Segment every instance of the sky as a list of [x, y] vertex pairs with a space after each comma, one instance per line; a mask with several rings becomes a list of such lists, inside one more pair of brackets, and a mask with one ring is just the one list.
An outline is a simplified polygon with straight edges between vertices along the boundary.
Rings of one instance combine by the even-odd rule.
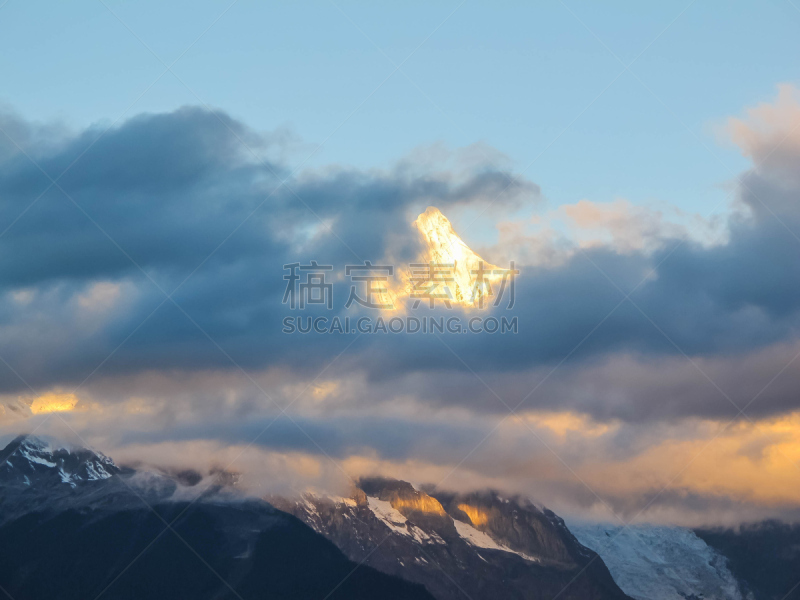
[[[736, 3], [500, 3], [255, 3], [251, 2], [135, 3], [117, 1], [33, 4], [9, 0], [0, 11], [0, 437], [31, 430], [95, 446], [118, 459], [167, 467], [238, 470], [252, 493], [313, 489], [344, 491], [354, 477], [377, 473], [456, 489], [491, 487], [531, 496], [562, 514], [601, 520], [709, 524], [800, 515], [800, 339], [800, 262], [800, 82], [797, 75], [800, 11], [792, 2]], [[412, 309], [407, 265], [452, 260], [467, 274], [482, 259], [499, 269], [518, 268], [512, 305], [480, 307], [470, 300]], [[421, 316], [516, 318], [517, 333], [330, 334], [286, 332], [286, 322], [298, 317]], [[397, 266], [385, 292], [400, 308], [394, 311], [345, 306], [351, 283], [345, 267], [365, 260]], [[292, 307], [284, 301], [286, 264], [330, 264], [332, 306]], [[431, 205], [436, 228], [413, 222]]]

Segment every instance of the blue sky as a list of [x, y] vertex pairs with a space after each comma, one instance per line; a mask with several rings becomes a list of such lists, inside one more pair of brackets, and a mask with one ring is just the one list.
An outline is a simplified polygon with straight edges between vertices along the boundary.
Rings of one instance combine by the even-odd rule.
[[[292, 158], [298, 165], [318, 143], [328, 140], [307, 164], [385, 167], [422, 145], [442, 142], [452, 149], [482, 141], [508, 156], [516, 170], [540, 185], [546, 198], [555, 205], [586, 198], [601, 202], [623, 197], [635, 203], [667, 203], [706, 215], [726, 197], [720, 186], [746, 164], [735, 149], [720, 145], [713, 131], [727, 116], [740, 114], [744, 107], [773, 98], [777, 82], [797, 82], [797, 58], [800, 54], [800, 13], [789, 2], [602, 3], [504, 3], [494, 7], [468, 2], [380, 4], [355, 2], [273, 3], [237, 2], [214, 24], [229, 2], [135, 3], [110, 0], [107, 4], [142, 41], [138, 41], [100, 2], [35, 4], [10, 0], [0, 12], [0, 101], [30, 120], [62, 120], [75, 127], [117, 119], [165, 69], [143, 43], [169, 65], [213, 22], [213, 27], [175, 63], [174, 70], [192, 91], [167, 72], [126, 114], [166, 111], [200, 101], [221, 108], [259, 130], [289, 127], [304, 143]], [[624, 63], [629, 63], [645, 49], [630, 69], [618, 77]]]

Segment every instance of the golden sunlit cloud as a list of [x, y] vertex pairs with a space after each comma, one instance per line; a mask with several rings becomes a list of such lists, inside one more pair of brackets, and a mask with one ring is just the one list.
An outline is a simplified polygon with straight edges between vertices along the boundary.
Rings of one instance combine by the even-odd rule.
[[530, 413], [520, 416], [514, 417], [515, 421], [526, 421], [535, 427], [542, 429], [548, 429], [560, 437], [564, 437], [571, 432], [579, 434], [583, 437], [598, 437], [606, 434], [615, 429], [615, 425], [608, 423], [596, 422], [586, 415], [567, 411], [563, 412], [544, 412]]
[[315, 401], [321, 401], [332, 395], [336, 394], [340, 388], [340, 382], [333, 380], [320, 382], [313, 385], [311, 389], [311, 394]]
[[800, 503], [800, 412], [772, 419], [738, 424], [720, 436], [707, 448], [699, 449], [697, 441], [693, 444], [675, 444], [675, 450], [683, 453], [697, 449], [697, 457], [687, 468], [681, 480], [695, 489], [708, 492], [733, 495], [764, 503]]
[[[477, 452], [455, 470], [450, 462], [410, 460], [395, 462], [372, 457], [349, 457], [345, 462], [347, 470], [355, 474], [379, 474], [442, 485], [443, 489], [467, 491], [488, 487], [521, 493], [546, 504], [558, 504], [588, 518], [617, 519], [610, 506], [639, 521], [678, 523], [689, 526], [736, 522], [743, 515], [769, 515], [800, 504], [800, 412], [755, 421], [730, 424], [726, 421], [691, 419], [664, 426], [654, 425], [647, 437], [632, 443], [624, 423], [595, 421], [586, 415], [565, 411], [526, 414], [509, 420], [497, 433], [508, 443], [505, 449], [496, 446], [485, 455]], [[729, 502], [730, 512], [718, 513], [700, 504], [696, 511], [675, 508], [674, 498], [689, 495], [707, 499], [711, 507], [715, 501]], [[554, 433], [545, 448], [514, 445], [530, 438], [528, 426]], [[487, 518], [480, 507], [465, 503], [458, 507], [477, 528]], [[576, 485], [596, 498], [588, 504], [573, 504]], [[622, 453], [617, 440], [621, 434], [626, 450]]]
[[74, 393], [56, 393], [54, 392], [45, 394], [34, 399], [30, 405], [30, 409], [33, 414], [43, 414], [57, 412], [68, 412], [73, 410], [78, 403], [78, 399]]
[[[684, 433], [672, 432], [635, 455], [615, 460], [601, 451], [575, 469], [576, 474], [593, 490], [602, 496], [607, 495], [632, 498], [668, 490], [705, 497], [728, 498], [733, 501], [763, 507], [795, 506], [800, 502], [800, 412], [752, 422], [740, 422], [727, 427], [728, 423], [717, 421], [695, 421], [687, 424]], [[655, 515], [651, 514], [643, 518], [653, 519]]]

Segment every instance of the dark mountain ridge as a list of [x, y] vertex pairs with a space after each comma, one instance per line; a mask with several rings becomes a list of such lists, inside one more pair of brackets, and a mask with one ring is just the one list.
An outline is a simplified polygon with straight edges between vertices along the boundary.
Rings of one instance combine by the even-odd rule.
[[800, 600], [800, 524], [791, 524], [773, 520], [768, 520], [763, 522], [743, 524], [736, 528], [708, 528], [695, 530], [696, 535], [727, 558], [729, 568], [740, 584], [747, 597], [753, 600]]
[[233, 474], [220, 472], [205, 477], [193, 471], [168, 472], [119, 467], [112, 459], [89, 450], [58, 448], [31, 436], [19, 436], [0, 451], [0, 585], [16, 600], [46, 598], [236, 598], [323, 599], [346, 598], [513, 600], [588, 600], [626, 599], [599, 557], [577, 541], [557, 515], [519, 497], [506, 497], [491, 491], [467, 494], [417, 490], [407, 482], [382, 478], [362, 479], [349, 498], [319, 497], [253, 499], [238, 492]]
[[276, 498], [270, 499], [276, 506], [290, 512], [333, 541], [352, 561], [361, 561], [381, 571], [423, 584], [439, 600], [537, 599], [574, 599], [627, 598], [614, 581], [600, 558], [574, 538], [560, 518], [519, 498], [506, 498], [490, 491], [466, 495], [417, 490], [410, 483], [384, 478], [369, 478], [360, 480], [350, 499], [307, 496], [298, 501]]
[[293, 517], [260, 500], [232, 500], [230, 495], [211, 493], [195, 503], [170, 501], [180, 481], [156, 474], [150, 484], [137, 490], [136, 471], [120, 469], [108, 458], [87, 450], [54, 449], [39, 439], [22, 435], [0, 451], [0, 586], [16, 600], [108, 598], [131, 599], [274, 598], [283, 600], [392, 598], [398, 600], [431, 600], [431, 596], [423, 587], [349, 561], [336, 546]]

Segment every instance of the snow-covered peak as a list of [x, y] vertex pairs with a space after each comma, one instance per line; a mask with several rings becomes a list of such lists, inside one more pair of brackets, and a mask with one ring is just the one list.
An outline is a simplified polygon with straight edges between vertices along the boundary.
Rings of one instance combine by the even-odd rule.
[[17, 442], [21, 448], [31, 451], [50, 451], [50, 445], [42, 439], [30, 434], [18, 436], [12, 443]]
[[43, 485], [55, 482], [69, 485], [74, 488], [81, 483], [107, 479], [120, 471], [111, 459], [102, 454], [83, 448], [69, 450], [63, 447], [55, 448], [45, 441], [32, 435], [22, 435], [11, 441], [0, 453], [0, 480], [7, 482], [17, 481], [25, 485]]
[[391, 574], [396, 574], [423, 585], [438, 599], [458, 600], [464, 597], [464, 589], [476, 600], [493, 600], [501, 598], [555, 597], [575, 579], [569, 598], [599, 598], [619, 600], [625, 598], [606, 570], [595, 566], [601, 564], [594, 553], [579, 544], [555, 515], [519, 497], [502, 495], [488, 490], [466, 494], [442, 492], [428, 486], [418, 489], [408, 482], [377, 476], [361, 478], [351, 498], [331, 498], [307, 494], [300, 498], [270, 498], [269, 502], [279, 509], [291, 513], [332, 541], [351, 559]]

